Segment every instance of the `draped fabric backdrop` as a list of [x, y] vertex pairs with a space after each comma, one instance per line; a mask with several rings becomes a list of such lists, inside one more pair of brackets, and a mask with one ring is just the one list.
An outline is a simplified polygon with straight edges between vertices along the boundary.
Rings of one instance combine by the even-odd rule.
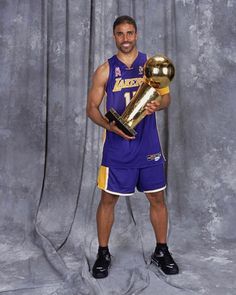
[[[236, 294], [235, 272], [236, 252], [236, 214], [236, 152], [235, 132], [236, 56], [236, 1], [232, 0], [63, 0], [0, 0], [0, 97], [0, 139], [0, 294], [19, 295], [102, 295], [207, 294]], [[180, 275], [168, 277], [159, 274], [149, 263], [151, 254], [155, 246], [155, 239], [149, 219], [149, 205], [144, 195], [139, 193], [131, 197], [121, 197], [116, 208], [116, 221], [111, 235], [110, 248], [113, 258], [113, 264], [108, 279], [95, 280], [89, 272], [95, 260], [98, 245], [96, 234], [96, 210], [100, 196], [96, 183], [97, 170], [101, 161], [102, 130], [86, 118], [86, 100], [92, 74], [96, 67], [116, 52], [112, 36], [112, 25], [115, 18], [124, 14], [132, 15], [137, 20], [139, 36], [138, 48], [150, 56], [160, 51], [172, 59], [176, 67], [176, 77], [171, 85], [172, 103], [168, 110], [156, 113], [167, 164], [168, 187], [166, 197], [170, 214], [169, 246], [181, 270]]]

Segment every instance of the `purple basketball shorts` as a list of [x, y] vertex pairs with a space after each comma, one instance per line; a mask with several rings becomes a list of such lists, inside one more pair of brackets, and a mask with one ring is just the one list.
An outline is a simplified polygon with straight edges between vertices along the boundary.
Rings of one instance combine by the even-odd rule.
[[149, 193], [156, 192], [166, 189], [166, 184], [164, 163], [160, 163], [151, 167], [139, 168], [117, 168], [101, 166], [100, 167], [98, 175], [98, 188], [112, 194], [119, 195], [132, 195], [135, 191], [136, 187], [140, 192]]

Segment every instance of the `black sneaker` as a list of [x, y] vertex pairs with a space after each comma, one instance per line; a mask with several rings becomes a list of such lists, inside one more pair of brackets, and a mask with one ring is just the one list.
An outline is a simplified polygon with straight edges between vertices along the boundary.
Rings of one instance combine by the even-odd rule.
[[159, 248], [158, 249], [157, 247], [151, 257], [151, 262], [153, 263], [163, 271], [166, 275], [170, 275], [177, 274], [179, 273], [179, 269], [177, 265], [171, 255], [169, 251], [167, 246]]
[[105, 252], [100, 252], [97, 254], [97, 258], [92, 269], [92, 273], [93, 277], [97, 279], [104, 278], [108, 276], [108, 270], [111, 264], [111, 256], [109, 252], [103, 253]]

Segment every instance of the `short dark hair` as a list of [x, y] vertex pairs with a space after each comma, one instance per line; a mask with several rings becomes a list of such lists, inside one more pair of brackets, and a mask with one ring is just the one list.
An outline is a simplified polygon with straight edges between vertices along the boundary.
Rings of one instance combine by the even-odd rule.
[[113, 33], [115, 30], [116, 26], [117, 26], [124, 23], [132, 24], [134, 26], [135, 30], [136, 33], [137, 31], [137, 25], [135, 21], [132, 17], [125, 15], [121, 16], [119, 16], [115, 21], [113, 24]]

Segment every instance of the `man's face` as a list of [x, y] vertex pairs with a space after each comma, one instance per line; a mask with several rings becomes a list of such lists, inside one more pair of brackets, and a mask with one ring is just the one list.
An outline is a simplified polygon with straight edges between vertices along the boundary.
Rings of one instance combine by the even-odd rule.
[[114, 37], [117, 48], [123, 53], [130, 53], [135, 47], [136, 49], [137, 33], [135, 32], [135, 28], [132, 24], [124, 23], [125, 24], [121, 24], [115, 27], [114, 33]]

